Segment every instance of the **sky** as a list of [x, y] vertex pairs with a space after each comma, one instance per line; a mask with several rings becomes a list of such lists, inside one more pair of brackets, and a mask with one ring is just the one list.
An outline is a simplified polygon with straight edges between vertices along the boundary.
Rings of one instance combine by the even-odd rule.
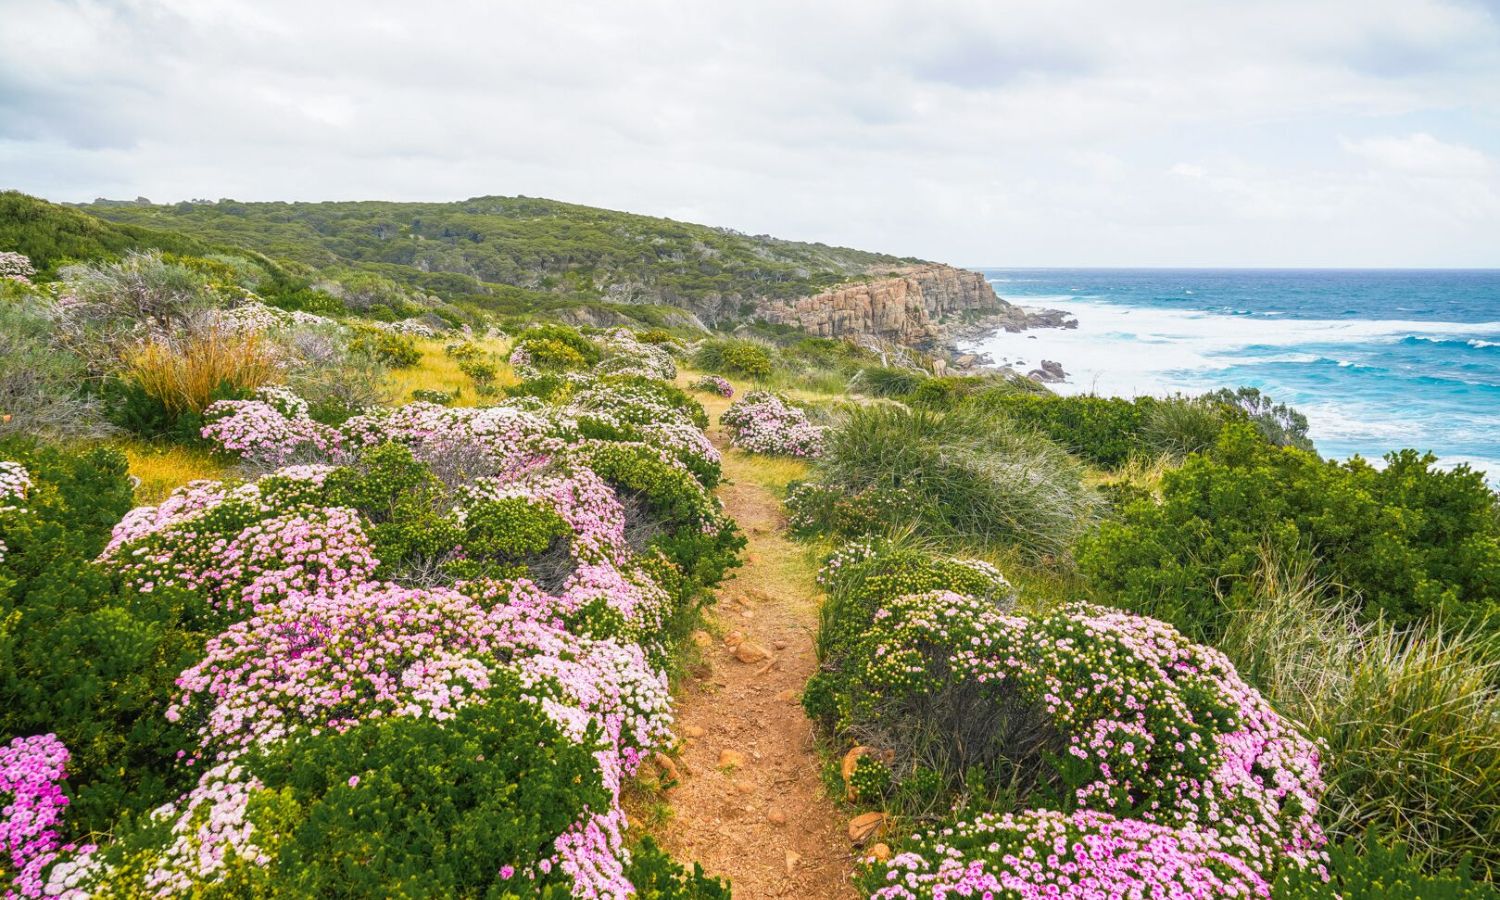
[[1010, 0], [999, 2], [632, 2], [384, 0], [0, 0], [0, 184], [62, 202], [107, 198], [282, 200], [456, 200], [491, 194], [536, 196], [975, 266], [1375, 266], [1500, 267], [1500, 0]]

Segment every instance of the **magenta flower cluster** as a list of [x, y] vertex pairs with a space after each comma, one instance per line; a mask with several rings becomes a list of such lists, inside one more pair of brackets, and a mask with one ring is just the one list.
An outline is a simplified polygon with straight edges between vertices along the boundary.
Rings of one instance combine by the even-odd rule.
[[63, 843], [58, 833], [63, 812], [69, 801], [61, 788], [70, 753], [53, 734], [14, 738], [0, 749], [0, 844], [0, 885], [6, 886], [5, 898], [30, 898], [65, 895], [70, 891], [65, 879], [57, 883], [60, 890], [47, 892], [46, 869], [63, 854], [89, 854], [94, 847]]
[[[1010, 702], [1022, 702], [1044, 716], [1065, 742], [1061, 772], [1076, 808], [1096, 814], [1067, 823], [1110, 849], [1102, 859], [1089, 851], [1076, 854], [1077, 873], [1112, 884], [1121, 848], [1142, 840], [1150, 849], [1143, 858], [1133, 849], [1124, 857], [1147, 865], [1168, 864], [1172, 871], [1220, 870], [1231, 857], [1231, 884], [1258, 885], [1280, 865], [1317, 865], [1324, 838], [1315, 818], [1323, 788], [1317, 749], [1245, 682], [1219, 651], [1190, 642], [1163, 622], [1081, 604], [1038, 618], [1003, 613], [992, 602], [945, 591], [905, 596], [880, 608], [854, 662], [854, 679], [877, 697], [924, 691], [932, 672], [979, 685]], [[892, 897], [941, 896], [954, 864], [925, 857], [920, 871], [945, 873], [921, 892], [887, 894]], [[1011, 856], [991, 854], [980, 867], [987, 877], [1031, 879]], [[1158, 858], [1158, 850], [1175, 844], [1195, 848], [1187, 859]], [[1005, 821], [998, 826], [1026, 836], [1036, 820]], [[932, 852], [948, 859], [944, 833], [927, 836]], [[914, 871], [909, 855], [892, 868]], [[1012, 897], [1034, 895], [1007, 885]], [[996, 825], [984, 821], [963, 826], [971, 829]], [[1180, 896], [1223, 896], [1188, 892]]]
[[766, 391], [756, 390], [746, 394], [721, 415], [720, 421], [729, 431], [732, 445], [750, 452], [773, 455], [783, 455], [808, 458], [823, 454], [827, 428], [811, 423], [804, 409], [791, 404], [783, 397]]

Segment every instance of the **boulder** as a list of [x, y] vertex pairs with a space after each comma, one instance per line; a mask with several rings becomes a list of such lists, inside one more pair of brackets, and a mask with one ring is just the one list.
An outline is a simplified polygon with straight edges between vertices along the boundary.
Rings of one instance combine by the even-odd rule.
[[884, 832], [886, 821], [885, 814], [878, 812], [868, 812], [852, 818], [848, 825], [848, 838], [857, 846], [861, 846], [871, 839], [877, 837]]

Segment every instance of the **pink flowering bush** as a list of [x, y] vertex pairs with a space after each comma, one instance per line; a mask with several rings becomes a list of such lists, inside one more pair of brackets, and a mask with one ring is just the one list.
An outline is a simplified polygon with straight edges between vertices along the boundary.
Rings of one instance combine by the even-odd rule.
[[10, 280], [29, 285], [31, 283], [30, 279], [36, 274], [35, 269], [29, 257], [20, 253], [9, 251], [0, 251], [0, 280]]
[[732, 445], [754, 453], [816, 458], [823, 453], [826, 429], [811, 422], [803, 409], [792, 405], [779, 395], [757, 390], [746, 394], [721, 415], [720, 421], [729, 431]]
[[16, 511], [24, 507], [25, 500], [32, 486], [32, 480], [25, 466], [20, 463], [12, 461], [0, 461], [0, 512]]
[[[678, 390], [633, 375], [586, 380], [563, 407], [528, 398], [478, 410], [421, 403], [354, 416], [336, 430], [317, 425], [297, 396], [278, 390], [219, 407], [204, 434], [268, 473], [245, 483], [194, 482], [120, 520], [95, 565], [140, 598], [198, 598], [192, 614], [210, 629], [162, 702], [167, 733], [184, 737], [175, 763], [186, 791], [135, 823], [99, 852], [60, 861], [69, 885], [103, 896], [348, 892], [352, 876], [367, 894], [529, 894], [556, 886], [579, 897], [626, 898], [637, 892], [619, 793], [644, 760], [671, 740], [664, 640], [732, 564], [743, 541], [711, 491], [719, 462]], [[684, 879], [658, 852], [648, 856], [640, 876], [654, 884]]]
[[874, 900], [910, 900], [962, 896], [1039, 900], [1050, 897], [1146, 897], [1181, 900], [1233, 897], [1270, 898], [1270, 887], [1263, 875], [1242, 861], [1216, 832], [1168, 827], [1083, 809], [1070, 815], [1048, 809], [998, 816], [989, 814], [920, 836], [908, 850], [867, 871], [862, 879]]
[[695, 390], [716, 394], [725, 398], [731, 398], [734, 394], [734, 389], [731, 383], [724, 377], [712, 374], [700, 376], [691, 383], [691, 387]]
[[1006, 727], [965, 749], [968, 764], [1024, 770], [1044, 758], [1056, 760], [1036, 778], [1057, 783], [1068, 804], [1164, 825], [1215, 831], [1227, 848], [1262, 871], [1270, 871], [1284, 857], [1310, 863], [1324, 840], [1315, 819], [1323, 787], [1316, 748], [1270, 708], [1219, 652], [1190, 642], [1164, 623], [1096, 607], [1074, 606], [1039, 619], [998, 612], [992, 604], [947, 591], [905, 596], [876, 611], [870, 629], [847, 661], [851, 681], [865, 689], [842, 706], [844, 727], [899, 727], [913, 715], [911, 703], [944, 685], [963, 686], [969, 711], [989, 707], [1009, 709], [1010, 723], [1028, 722], [1028, 734]]
[[338, 453], [342, 437], [337, 431], [310, 418], [306, 403], [283, 389], [260, 389], [255, 400], [218, 400], [205, 410], [201, 436], [222, 452], [242, 458], [251, 463], [269, 467], [281, 466], [298, 459], [310, 461], [330, 458]]

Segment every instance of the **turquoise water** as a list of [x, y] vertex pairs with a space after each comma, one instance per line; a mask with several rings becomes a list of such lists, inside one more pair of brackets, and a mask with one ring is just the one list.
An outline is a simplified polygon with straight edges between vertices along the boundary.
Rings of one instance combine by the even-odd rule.
[[1253, 386], [1301, 409], [1312, 422], [1311, 434], [1324, 456], [1342, 458], [1357, 453], [1373, 459], [1401, 446], [1433, 451], [1449, 464], [1467, 462], [1500, 482], [1500, 270], [1156, 270], [982, 269], [1001, 297], [1023, 305], [1067, 309], [1079, 319], [1080, 328], [996, 335], [970, 345], [1025, 370], [1045, 358], [1062, 362], [1070, 377], [1059, 391], [1125, 395]]

